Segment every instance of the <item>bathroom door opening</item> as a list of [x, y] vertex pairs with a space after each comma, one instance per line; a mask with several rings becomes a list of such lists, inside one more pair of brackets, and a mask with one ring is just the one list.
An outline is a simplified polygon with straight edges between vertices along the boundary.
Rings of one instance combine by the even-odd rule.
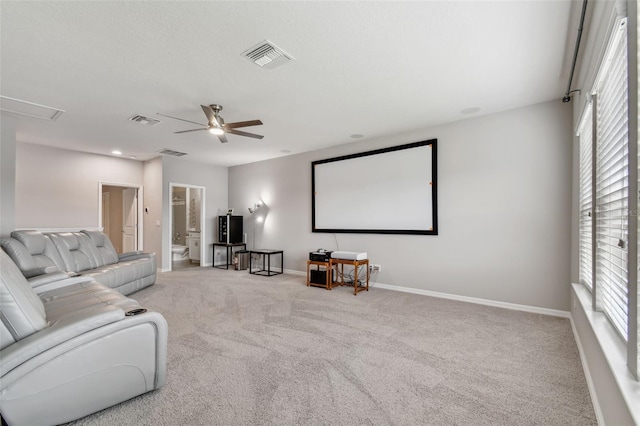
[[201, 266], [205, 263], [205, 252], [206, 244], [204, 244], [206, 234], [204, 230], [205, 204], [205, 187], [199, 186], [171, 183], [169, 188], [170, 198], [169, 218], [170, 228], [170, 242], [169, 246], [170, 270]]

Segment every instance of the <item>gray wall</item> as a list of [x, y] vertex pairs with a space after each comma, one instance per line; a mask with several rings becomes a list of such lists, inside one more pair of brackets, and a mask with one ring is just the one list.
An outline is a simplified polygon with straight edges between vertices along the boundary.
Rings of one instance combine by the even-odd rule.
[[[163, 210], [162, 222], [169, 225], [169, 212], [171, 196], [169, 190], [169, 184], [190, 185], [201, 186], [205, 187], [205, 216], [201, 221], [201, 226], [205, 230], [201, 234], [201, 244], [206, 246], [205, 258], [201, 260], [201, 266], [211, 265], [212, 253], [212, 245], [214, 241], [215, 219], [222, 211], [226, 212], [227, 206], [228, 171], [227, 167], [215, 166], [164, 156], [162, 160], [162, 190]], [[171, 262], [170, 248], [171, 244], [170, 226], [162, 225], [162, 245], [165, 249], [162, 253], [160, 266], [164, 270], [170, 268]]]
[[1, 132], [0, 137], [0, 236], [8, 236], [15, 228], [15, 191], [16, 169], [16, 125], [17, 121], [15, 118], [4, 113], [0, 113], [0, 128]]
[[143, 163], [133, 160], [97, 155], [18, 142], [16, 160], [18, 165], [16, 173], [16, 228], [94, 228], [99, 226], [99, 182], [125, 184], [138, 186], [143, 184]]
[[[285, 249], [285, 269], [304, 271], [309, 251], [320, 248], [367, 252], [371, 262], [383, 265], [377, 281], [386, 284], [558, 310], [569, 310], [571, 181], [571, 106], [556, 101], [466, 120], [424, 130], [389, 136], [338, 147], [229, 168], [229, 205], [246, 216], [246, 229], [252, 244], [251, 220], [246, 209], [260, 199], [266, 204], [269, 213], [264, 223], [256, 228], [256, 246]], [[438, 138], [438, 214], [440, 232], [439, 236], [327, 234], [311, 233], [311, 161], [432, 138]], [[367, 203], [367, 199], [360, 199], [354, 187], [354, 202]], [[389, 167], [401, 168], [403, 164], [389, 164]]]
[[162, 232], [163, 226], [168, 226], [168, 221], [163, 222], [163, 203], [162, 158], [158, 157], [144, 163], [144, 222], [143, 234], [145, 251], [156, 253], [158, 265], [158, 268], [162, 269]]

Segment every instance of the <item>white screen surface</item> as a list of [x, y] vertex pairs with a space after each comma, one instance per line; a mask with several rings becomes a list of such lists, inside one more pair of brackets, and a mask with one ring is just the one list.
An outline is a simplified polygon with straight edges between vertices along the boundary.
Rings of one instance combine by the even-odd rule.
[[319, 161], [313, 163], [313, 187], [314, 232], [422, 233], [436, 234], [435, 217], [435, 199], [434, 158], [435, 140], [422, 142]]

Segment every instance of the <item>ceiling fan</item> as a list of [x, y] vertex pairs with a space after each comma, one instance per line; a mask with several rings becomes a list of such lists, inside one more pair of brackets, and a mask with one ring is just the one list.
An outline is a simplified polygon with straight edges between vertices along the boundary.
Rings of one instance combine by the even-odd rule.
[[[208, 106], [202, 104], [201, 106], [208, 120], [206, 127], [199, 128], [174, 132], [175, 134], [206, 130], [217, 136], [220, 142], [224, 143], [228, 142], [225, 134], [232, 134], [259, 139], [262, 139], [264, 136], [237, 130], [237, 128], [259, 125], [264, 124], [259, 120], [253, 120], [229, 123], [225, 123], [223, 119], [219, 114], [223, 107], [220, 105], [212, 104]], [[199, 125], [204, 126], [200, 123], [195, 122], [159, 113], [156, 114], [177, 120]]]

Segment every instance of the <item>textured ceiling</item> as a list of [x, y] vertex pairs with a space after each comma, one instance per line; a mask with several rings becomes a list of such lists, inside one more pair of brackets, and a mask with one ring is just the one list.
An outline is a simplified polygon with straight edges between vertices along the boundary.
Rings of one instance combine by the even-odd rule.
[[[114, 148], [142, 160], [153, 158], [164, 147], [188, 153], [187, 159], [228, 166], [256, 161], [296, 153], [352, 142], [352, 133], [371, 138], [463, 119], [462, 109], [480, 108], [479, 115], [561, 98], [566, 85], [576, 31], [574, 1], [530, 1], [320, 2], [191, 2], [117, 1], [99, 2], [1, 2], [1, 95], [66, 110], [55, 122], [21, 117], [18, 121], [17, 141], [109, 155]], [[223, 104], [222, 115], [227, 122], [260, 119], [265, 125], [244, 130], [265, 135], [263, 141], [231, 135], [224, 146], [209, 132], [175, 133], [195, 126], [155, 115], [161, 113], [207, 123], [199, 104]], [[266, 38], [293, 56], [295, 60], [269, 71], [256, 66], [240, 54]], [[149, 128], [126, 120], [135, 113], [162, 120], [162, 124]]]

